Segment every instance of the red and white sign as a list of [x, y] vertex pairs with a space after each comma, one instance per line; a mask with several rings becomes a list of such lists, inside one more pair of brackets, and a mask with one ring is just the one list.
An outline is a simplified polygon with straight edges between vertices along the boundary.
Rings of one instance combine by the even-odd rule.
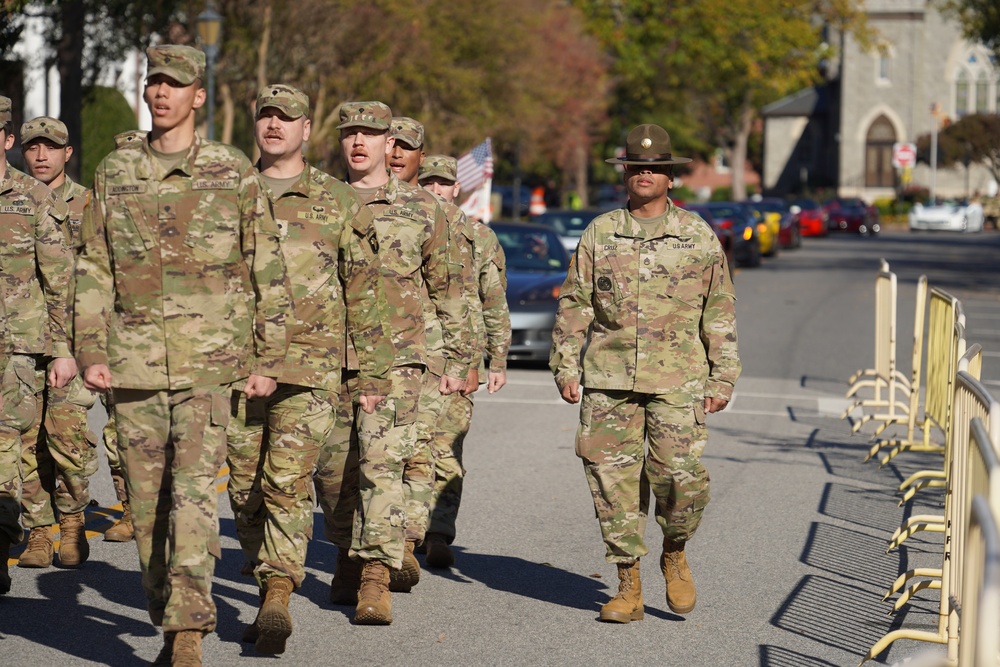
[[916, 144], [912, 143], [907, 143], [897, 142], [893, 144], [892, 165], [896, 168], [903, 168], [915, 166], [916, 160]]

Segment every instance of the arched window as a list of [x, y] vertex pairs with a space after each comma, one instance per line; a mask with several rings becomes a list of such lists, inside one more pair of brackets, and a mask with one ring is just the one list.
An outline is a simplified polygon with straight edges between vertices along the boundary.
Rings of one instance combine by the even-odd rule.
[[976, 85], [976, 100], [975, 107], [977, 113], [986, 113], [989, 109], [989, 98], [988, 94], [989, 80], [985, 70], [980, 70], [977, 76]]
[[892, 123], [883, 115], [875, 119], [868, 131], [866, 138], [865, 163], [865, 187], [895, 187], [895, 172], [891, 162], [893, 145], [897, 139]]
[[956, 78], [956, 115], [960, 117], [965, 115], [970, 111], [969, 91], [969, 76], [965, 69], [960, 69]]

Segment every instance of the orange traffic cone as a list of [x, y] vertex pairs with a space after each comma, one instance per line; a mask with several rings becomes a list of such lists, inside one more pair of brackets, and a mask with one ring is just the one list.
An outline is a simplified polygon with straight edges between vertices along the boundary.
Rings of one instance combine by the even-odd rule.
[[529, 216], [534, 217], [546, 213], [546, 207], [544, 197], [544, 188], [540, 186], [533, 189], [529, 205]]

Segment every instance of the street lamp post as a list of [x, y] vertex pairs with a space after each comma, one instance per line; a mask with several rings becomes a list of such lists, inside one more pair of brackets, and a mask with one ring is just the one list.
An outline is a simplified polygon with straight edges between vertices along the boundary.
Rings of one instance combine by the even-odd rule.
[[207, 65], [206, 69], [207, 79], [207, 139], [214, 140], [214, 119], [215, 103], [214, 76], [215, 62], [218, 54], [221, 31], [222, 17], [215, 9], [211, 1], [206, 8], [197, 18], [197, 27], [200, 40], [206, 55]]

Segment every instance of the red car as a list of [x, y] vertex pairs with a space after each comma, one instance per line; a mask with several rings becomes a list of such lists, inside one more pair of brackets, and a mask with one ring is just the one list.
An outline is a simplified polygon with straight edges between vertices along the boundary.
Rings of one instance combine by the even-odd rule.
[[854, 232], [864, 236], [879, 234], [880, 228], [878, 210], [857, 197], [834, 198], [824, 205], [828, 218], [828, 230]]
[[828, 217], [826, 212], [816, 201], [809, 199], [799, 199], [792, 202], [792, 206], [799, 208], [799, 221], [800, 231], [802, 236], [828, 236], [829, 232], [828, 225]]

